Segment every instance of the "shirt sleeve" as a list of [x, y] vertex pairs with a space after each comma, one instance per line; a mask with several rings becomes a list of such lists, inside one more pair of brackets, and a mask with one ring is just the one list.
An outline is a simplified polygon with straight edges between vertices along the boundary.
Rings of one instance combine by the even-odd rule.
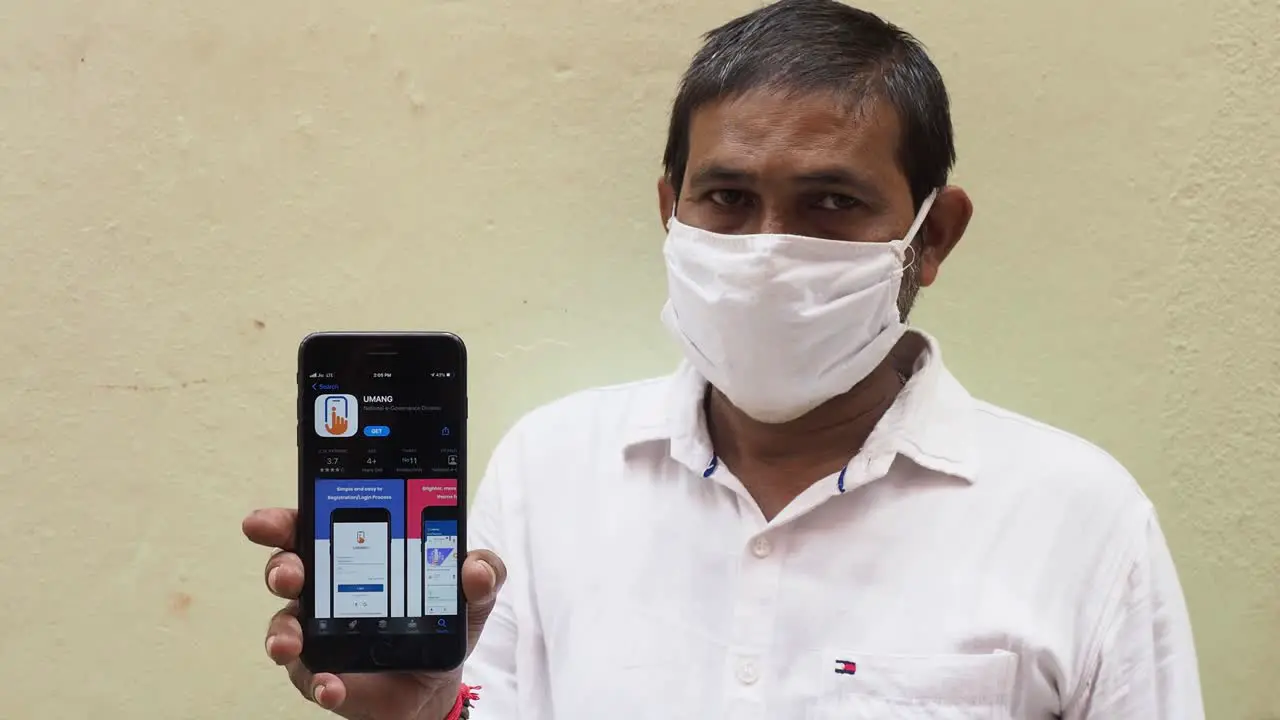
[[1201, 720], [1205, 717], [1196, 656], [1187, 608], [1172, 557], [1153, 510], [1149, 515], [1126, 578], [1101, 633], [1099, 646], [1091, 661], [1092, 669], [1066, 709], [1066, 720], [1113, 720], [1142, 718], [1152, 720]]
[[468, 685], [481, 687], [471, 717], [516, 720], [527, 716], [520, 712], [520, 695], [517, 679], [517, 658], [521, 650], [522, 634], [520, 604], [524, 584], [523, 533], [518, 510], [521, 488], [517, 478], [513, 477], [520, 465], [518, 443], [514, 429], [496, 448], [478, 489], [468, 517], [468, 550], [488, 549], [502, 558], [507, 570], [507, 580], [487, 621], [478, 643], [464, 665], [463, 680]]

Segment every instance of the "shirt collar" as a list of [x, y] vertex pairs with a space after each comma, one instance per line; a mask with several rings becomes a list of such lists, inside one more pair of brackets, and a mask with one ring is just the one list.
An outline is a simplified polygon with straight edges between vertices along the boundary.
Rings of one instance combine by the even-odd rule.
[[[925, 332], [911, 328], [893, 351], [899, 362], [912, 372], [907, 384], [868, 438], [862, 451], [875, 454], [888, 453], [905, 457], [922, 467], [974, 483], [978, 474], [978, 451], [972, 429], [973, 399], [943, 364], [937, 340]], [[626, 449], [667, 440], [671, 458], [701, 474], [715, 457], [707, 430], [703, 401], [708, 383], [691, 364], [684, 362], [668, 380], [634, 409], [627, 428]]]

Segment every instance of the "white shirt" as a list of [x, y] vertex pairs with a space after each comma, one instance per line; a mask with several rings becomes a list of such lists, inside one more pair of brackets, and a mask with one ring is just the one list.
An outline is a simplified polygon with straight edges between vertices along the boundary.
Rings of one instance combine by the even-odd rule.
[[1072, 435], [971, 398], [943, 365], [934, 340], [915, 332], [916, 369], [906, 387], [842, 475], [820, 479], [769, 522], [730, 470], [714, 458], [701, 407], [706, 382], [688, 365], [669, 377], [575, 394], [527, 415], [501, 441], [479, 490], [470, 516], [469, 547], [494, 549], [509, 567], [508, 582], [465, 671], [466, 683], [484, 685], [472, 716], [478, 720], [661, 720], [1032, 719], [1174, 720], [1204, 717], [1191, 630], [1180, 585], [1152, 506], [1124, 468], [1102, 450]]

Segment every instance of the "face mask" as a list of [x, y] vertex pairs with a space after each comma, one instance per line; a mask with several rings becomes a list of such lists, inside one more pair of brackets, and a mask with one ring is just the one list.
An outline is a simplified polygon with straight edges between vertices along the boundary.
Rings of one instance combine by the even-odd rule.
[[688, 226], [672, 217], [664, 250], [668, 273], [669, 297], [661, 318], [695, 368], [735, 406], [759, 422], [778, 423], [793, 420], [848, 390], [868, 376], [885, 358], [906, 330], [899, 313], [898, 298], [910, 245], [932, 206], [936, 191], [926, 199], [904, 239], [887, 242], [849, 242], [779, 234], [723, 235]]

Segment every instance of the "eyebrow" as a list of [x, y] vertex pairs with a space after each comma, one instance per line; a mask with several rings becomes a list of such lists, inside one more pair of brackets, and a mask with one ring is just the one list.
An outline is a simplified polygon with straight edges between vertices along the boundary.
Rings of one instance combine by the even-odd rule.
[[[790, 177], [791, 182], [803, 185], [818, 186], [842, 186], [850, 188], [869, 199], [880, 199], [882, 194], [875, 184], [865, 177], [842, 167], [827, 167], [806, 172]], [[697, 169], [690, 178], [689, 186], [696, 187], [720, 183], [751, 184], [757, 180], [757, 174], [718, 164], [710, 164]]]
[[722, 165], [713, 164], [703, 166], [697, 169], [690, 178], [689, 185], [695, 186], [724, 183], [735, 183], [748, 184], [754, 181], [756, 176], [752, 173], [740, 170], [736, 170]]

